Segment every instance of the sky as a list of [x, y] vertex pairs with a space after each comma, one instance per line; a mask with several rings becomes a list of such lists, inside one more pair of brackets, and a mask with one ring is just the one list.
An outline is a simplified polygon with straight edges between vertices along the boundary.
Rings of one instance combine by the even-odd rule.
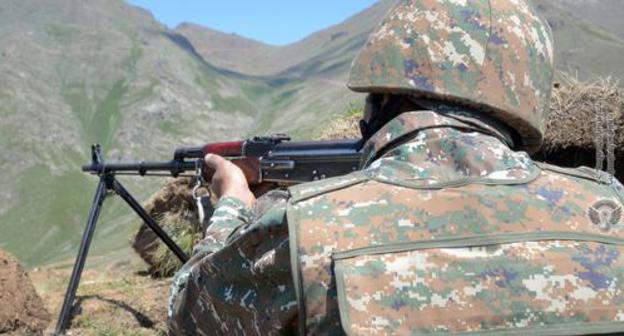
[[234, 33], [270, 44], [277, 45], [283, 45], [297, 41], [310, 34], [337, 23], [374, 4], [377, 0], [244, 0], [240, 1], [214, 0], [126, 0], [132, 4], [150, 10], [157, 20], [172, 28], [183, 22], [190, 22], [195, 23], [228, 33]]

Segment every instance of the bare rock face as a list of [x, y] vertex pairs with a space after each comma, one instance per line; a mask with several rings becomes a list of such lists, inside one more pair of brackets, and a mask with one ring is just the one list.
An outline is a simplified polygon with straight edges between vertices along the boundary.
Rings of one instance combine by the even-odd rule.
[[0, 250], [0, 334], [29, 335], [42, 335], [44, 330], [50, 321], [50, 315], [45, 308], [41, 299], [36, 292], [34, 287], [30, 279], [16, 258], [4, 251]]

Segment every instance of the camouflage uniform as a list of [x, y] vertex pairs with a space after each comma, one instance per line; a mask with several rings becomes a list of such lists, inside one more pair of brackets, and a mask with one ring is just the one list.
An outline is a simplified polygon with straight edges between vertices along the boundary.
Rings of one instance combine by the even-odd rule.
[[[622, 207], [624, 190], [614, 179], [599, 182], [596, 174], [588, 170], [569, 170], [533, 163], [526, 153], [512, 151], [501, 140], [455, 118], [428, 111], [401, 114], [366, 143], [365, 169], [353, 174], [290, 188], [290, 195], [256, 218], [236, 199], [227, 198], [220, 200], [205, 238], [194, 257], [177, 276], [171, 303], [171, 329], [177, 334], [269, 335], [294, 332], [299, 321], [309, 334], [341, 334], [343, 326], [349, 334], [411, 334], [466, 331], [508, 334], [597, 332], [624, 330], [624, 275], [624, 225], [603, 226], [594, 224], [587, 215], [592, 205], [606, 199]], [[409, 135], [409, 141], [395, 142]]]
[[402, 113], [379, 129], [364, 145], [361, 170], [348, 175], [293, 187], [264, 211], [248, 209], [237, 199], [225, 198], [219, 201], [205, 238], [190, 262], [176, 275], [170, 303], [170, 328], [174, 334], [274, 335], [291, 333], [364, 335], [369, 334], [430, 335], [451, 333], [516, 335], [624, 332], [624, 225], [620, 221], [624, 198], [624, 187], [609, 176], [587, 169], [564, 169], [533, 162], [526, 153], [510, 150], [510, 145], [532, 151], [541, 142], [553, 71], [551, 32], [525, 0], [402, 0], [390, 11], [353, 64], [349, 84], [353, 90], [378, 94], [403, 94], [425, 109]]
[[[278, 192], [272, 192], [259, 199], [255, 207], [269, 209], [257, 214], [246, 208], [242, 201], [234, 198], [222, 198], [217, 204], [213, 215], [210, 220], [205, 239], [194, 248], [193, 256], [175, 276], [169, 304], [169, 330], [176, 335], [259, 335], [285, 333], [294, 330], [297, 313], [289, 258], [288, 229], [284, 221], [286, 198]], [[264, 208], [261, 203], [273, 203]]]
[[[417, 112], [402, 115], [387, 125], [366, 147], [370, 158], [379, 150], [388, 154], [352, 176], [297, 187], [293, 190], [287, 215], [289, 220], [296, 290], [307, 330], [322, 333], [338, 332], [340, 324], [348, 334], [423, 334], [471, 332], [508, 335], [559, 334], [579, 334], [624, 331], [624, 224], [608, 225], [606, 229], [589, 218], [588, 212], [599, 201], [611, 202], [621, 209], [624, 196], [619, 183], [599, 183], [599, 176], [590, 170], [567, 170], [532, 162], [525, 153], [514, 153], [496, 138], [477, 132], [458, 131], [456, 122], [449, 128], [430, 128], [440, 125], [435, 116]], [[414, 129], [421, 129], [409, 143], [388, 150], [387, 145]]]

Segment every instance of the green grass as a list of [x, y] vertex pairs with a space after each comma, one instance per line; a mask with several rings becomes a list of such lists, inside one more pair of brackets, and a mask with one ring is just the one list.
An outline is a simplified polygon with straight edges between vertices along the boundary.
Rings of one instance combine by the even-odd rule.
[[[83, 232], [97, 183], [97, 178], [85, 174], [78, 170], [78, 163], [75, 171], [57, 175], [45, 166], [36, 166], [24, 172], [21, 179], [17, 184], [20, 188], [15, 196], [19, 199], [19, 204], [0, 217], [0, 247], [11, 251], [28, 267], [74, 258]], [[128, 242], [133, 232], [137, 229], [135, 216], [124, 202], [117, 197], [109, 197], [105, 202], [92, 245], [92, 255], [101, 254], [121, 249], [130, 250]], [[138, 192], [137, 197], [143, 200], [148, 192]]]
[[278, 83], [280, 84], [274, 84], [269, 100], [266, 104], [267, 107], [264, 112], [261, 118], [258, 119], [258, 124], [254, 129], [250, 131], [251, 135], [256, 134], [269, 134], [271, 130], [271, 127], [275, 120], [280, 117], [281, 114], [292, 105], [298, 94], [304, 88], [302, 82], [297, 80], [285, 80]]
[[159, 121], [157, 124], [158, 129], [164, 133], [173, 135], [182, 136], [186, 134], [184, 131], [183, 126], [182, 128], [179, 122], [178, 122], [166, 119], [166, 120]]
[[121, 101], [128, 89], [125, 79], [120, 79], [114, 83], [104, 100], [98, 104], [95, 114], [90, 121], [87, 129], [88, 139], [89, 143], [101, 143], [105, 148], [109, 148], [113, 141], [113, 136], [119, 126], [122, 117], [120, 107]]
[[124, 106], [130, 106], [134, 104], [145, 100], [153, 96], [154, 94], [154, 89], [159, 83], [158, 79], [152, 78], [150, 80], [150, 86], [144, 88], [135, 94], [128, 96], [127, 97], [126, 101], [124, 102]]
[[[121, 77], [110, 83], [97, 83], [101, 90], [91, 88], [97, 92], [88, 92], [86, 82], [67, 82], [62, 84], [61, 93], [64, 99], [71, 108], [73, 114], [80, 123], [86, 143], [99, 143], [108, 148], [115, 143], [113, 137], [121, 124], [123, 116], [122, 112], [124, 107], [122, 104], [132, 105], [153, 95], [154, 88], [159, 82], [153, 78], [150, 85], [132, 96], [129, 96], [129, 84], [136, 75], [136, 66], [142, 56], [142, 52], [138, 42], [134, 41], [132, 47], [120, 62], [120, 66], [126, 70]], [[67, 64], [60, 63], [59, 72], [67, 68]], [[56, 25], [55, 31], [60, 30], [62, 26]], [[102, 93], [107, 93], [101, 98], [96, 98]]]
[[361, 102], [355, 102], [351, 101], [347, 106], [346, 110], [345, 117], [350, 117], [356, 115], [363, 116], [364, 104]]
[[[191, 255], [194, 244], [201, 239], [202, 232], [202, 227], [195, 218], [196, 214], [191, 212], [183, 214], [175, 213], [169, 213], [161, 218], [157, 218], [158, 223], [165, 228], [171, 237], [186, 254]], [[167, 246], [162, 243], [158, 242], [158, 246], [153, 256], [156, 263], [155, 268], [160, 275], [171, 276], [183, 265], [179, 260]]]
[[71, 253], [72, 247], [78, 242], [82, 230], [94, 188], [93, 180], [78, 172], [56, 176], [44, 166], [38, 166], [25, 171], [22, 178], [19, 182], [20, 190], [18, 191], [19, 205], [11, 210], [0, 218], [0, 236], [3, 242], [3, 247], [11, 251], [23, 262], [27, 265], [36, 265], [52, 260], [57, 260], [68, 257]]
[[[227, 79], [218, 74], [210, 67], [203, 65], [198, 65], [195, 77], [195, 83], [205, 89], [211, 101], [214, 105], [215, 110], [227, 112], [238, 112], [247, 115], [257, 115], [262, 104], [261, 101], [271, 93], [271, 87], [262, 81], [251, 79]], [[236, 88], [239, 91], [224, 97], [220, 91], [223, 86]]]
[[74, 37], [79, 31], [74, 28], [68, 26], [63, 24], [58, 23], [54, 23], [49, 25], [45, 29], [46, 33], [54, 39], [56, 43], [65, 44], [71, 43]]
[[61, 90], [64, 99], [70, 106], [73, 114], [80, 123], [82, 130], [87, 130], [88, 128], [90, 116], [93, 114], [93, 104], [86, 91], [83, 82], [78, 84], [72, 84], [64, 85]]

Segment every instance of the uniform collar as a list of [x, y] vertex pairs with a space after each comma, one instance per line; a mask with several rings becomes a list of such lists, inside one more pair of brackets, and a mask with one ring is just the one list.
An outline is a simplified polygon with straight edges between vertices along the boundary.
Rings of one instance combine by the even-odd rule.
[[504, 141], [475, 124], [469, 123], [431, 111], [416, 111], [402, 114], [388, 123], [364, 144], [362, 166], [366, 175], [377, 180], [408, 187], [425, 188], [443, 187], [465, 183], [512, 184], [523, 183], [536, 177], [539, 173], [539, 169], [525, 152], [513, 152]]
[[467, 130], [481, 131], [482, 129], [470, 124], [451, 117], [440, 114], [433, 111], [428, 110], [426, 111], [416, 111], [403, 113], [398, 116], [386, 124], [369, 139], [364, 143], [361, 166], [365, 167], [369, 165], [376, 159], [380, 157], [391, 148], [408, 141], [419, 132], [427, 129], [451, 127]]

